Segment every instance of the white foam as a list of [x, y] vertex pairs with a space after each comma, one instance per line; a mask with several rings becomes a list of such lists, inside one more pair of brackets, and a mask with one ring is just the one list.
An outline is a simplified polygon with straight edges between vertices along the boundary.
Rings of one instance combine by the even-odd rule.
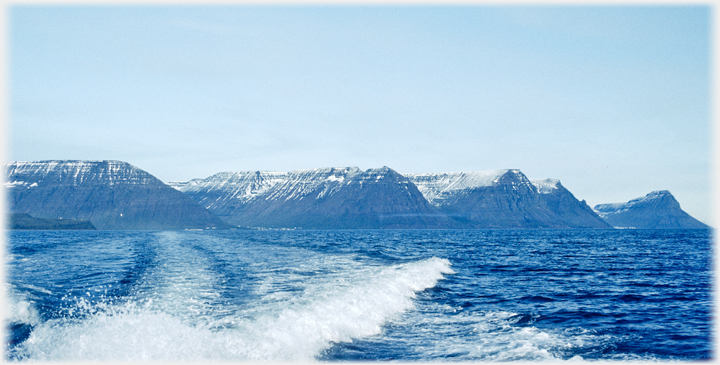
[[[566, 336], [537, 328], [533, 326], [521, 327], [512, 326], [509, 319], [517, 315], [517, 313], [502, 311], [492, 311], [479, 314], [476, 319], [475, 330], [478, 342], [469, 349], [471, 356], [478, 357], [488, 361], [515, 361], [560, 360], [551, 352], [565, 351], [584, 346], [589, 336]], [[578, 355], [573, 360], [583, 360]]]
[[261, 341], [260, 347], [267, 351], [276, 348], [294, 348], [293, 355], [289, 358], [282, 354], [268, 358], [261, 354], [255, 359], [294, 360], [298, 357], [302, 360], [312, 359], [319, 352], [333, 342], [343, 342], [380, 333], [381, 327], [387, 319], [412, 307], [412, 300], [417, 292], [431, 287], [446, 274], [452, 273], [449, 261], [432, 257], [427, 260], [384, 268], [375, 267], [357, 271], [350, 277], [345, 277], [341, 280], [322, 283], [309, 287], [303, 300], [291, 304], [277, 316], [263, 318], [256, 324], [260, 331], [269, 335], [268, 341]]
[[157, 257], [160, 262], [141, 279], [136, 291], [136, 296], [151, 309], [160, 312], [165, 313], [189, 323], [194, 323], [198, 321], [210, 321], [207, 317], [212, 315], [213, 300], [220, 296], [220, 284], [218, 275], [211, 271], [208, 259], [189, 246], [183, 243], [180, 235], [176, 232], [163, 232], [157, 235], [157, 248], [160, 253]]
[[[525, 316], [513, 312], [492, 310], [486, 311], [465, 311], [461, 308], [456, 308], [436, 303], [430, 303], [431, 308], [422, 308], [423, 316], [416, 313], [408, 314], [395, 324], [400, 327], [422, 328], [435, 334], [431, 343], [422, 343], [422, 349], [418, 350], [426, 359], [443, 359], [450, 358], [455, 361], [494, 362], [517, 361], [546, 361], [554, 363], [562, 361], [579, 362], [585, 360], [579, 355], [571, 355], [588, 349], [608, 347], [622, 339], [616, 336], [600, 335], [594, 331], [580, 328], [556, 329], [544, 329], [529, 325], [521, 326], [516, 324], [517, 320]], [[642, 358], [638, 356], [626, 354], [617, 354], [612, 356], [611, 360], [655, 360], [652, 356]], [[404, 333], [397, 335], [402, 337]]]
[[34, 325], [40, 322], [40, 318], [37, 310], [34, 306], [33, 301], [23, 298], [19, 298], [13, 295], [7, 295], [5, 304], [8, 315], [5, 319], [8, 323], [18, 323]]
[[[189, 297], [191, 285], [181, 290], [130, 301], [120, 305], [102, 303], [92, 304], [81, 298], [76, 304], [77, 310], [89, 314], [82, 319], [60, 319], [38, 324], [28, 339], [17, 348], [18, 357], [25, 359], [51, 361], [157, 361], [193, 361], [204, 360], [240, 361], [257, 360], [290, 361], [311, 361], [324, 349], [335, 343], [380, 333], [383, 324], [397, 315], [412, 308], [415, 293], [433, 286], [446, 274], [452, 273], [449, 261], [432, 257], [426, 260], [391, 266], [366, 266], [358, 271], [348, 271], [335, 275], [324, 276], [308, 285], [300, 295], [287, 301], [275, 302], [279, 307], [254, 310], [248, 313], [238, 313], [211, 320], [189, 320], [189, 312], [161, 303]], [[197, 307], [206, 311], [222, 311], [226, 308], [206, 306]]]

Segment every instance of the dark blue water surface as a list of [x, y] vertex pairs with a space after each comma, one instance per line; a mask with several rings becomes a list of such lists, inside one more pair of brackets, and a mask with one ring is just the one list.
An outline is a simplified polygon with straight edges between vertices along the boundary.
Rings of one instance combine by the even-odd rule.
[[343, 361], [372, 360], [429, 361], [626, 360], [702, 360], [712, 358], [712, 247], [711, 230], [331, 230], [327, 231], [194, 231], [172, 232], [68, 231], [13, 231], [8, 233], [7, 257], [8, 305], [6, 359], [13, 361], [38, 360], [186, 360], [190, 361], [295, 360]]

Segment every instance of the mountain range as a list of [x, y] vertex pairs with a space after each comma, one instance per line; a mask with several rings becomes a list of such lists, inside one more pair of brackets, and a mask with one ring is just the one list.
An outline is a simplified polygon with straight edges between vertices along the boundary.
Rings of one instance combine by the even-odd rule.
[[[401, 174], [388, 167], [364, 170], [354, 167], [328, 168], [282, 172], [255, 171], [221, 172], [206, 178], [165, 184], [147, 172], [122, 161], [59, 161], [11, 162], [6, 164], [6, 184], [10, 213], [25, 213], [37, 219], [69, 219], [89, 222], [98, 229], [123, 230], [138, 229], [153, 230], [253, 228], [354, 229], [384, 229], [585, 228], [625, 227], [629, 223], [612, 220], [624, 213], [637, 229], [650, 224], [623, 212], [636, 212], [637, 208], [625, 209], [616, 204], [597, 205], [593, 211], [585, 202], [577, 199], [556, 179], [529, 179], [518, 169], [428, 174]], [[648, 208], [666, 214], [658, 228], [703, 228], [692, 224], [686, 213], [667, 199]]]

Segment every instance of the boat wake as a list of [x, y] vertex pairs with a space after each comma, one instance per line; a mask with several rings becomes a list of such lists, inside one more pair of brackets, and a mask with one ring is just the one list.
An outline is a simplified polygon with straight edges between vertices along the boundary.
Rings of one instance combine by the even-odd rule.
[[92, 302], [84, 297], [74, 298], [66, 316], [39, 321], [29, 301], [18, 301], [14, 308], [16, 323], [27, 322], [33, 329], [26, 339], [9, 350], [9, 358], [17, 360], [62, 361], [245, 361], [260, 360], [283, 361], [309, 361], [334, 344], [380, 333], [384, 324], [395, 316], [412, 308], [416, 293], [432, 287], [447, 274], [453, 273], [449, 260], [435, 258], [389, 266], [351, 266], [349, 270], [311, 277], [304, 290], [282, 300], [272, 298], [274, 290], [256, 294], [253, 300], [235, 308], [229, 308], [218, 299], [221, 282], [228, 280], [214, 274], [205, 258], [187, 247], [175, 243], [170, 234], [161, 246], [161, 260], [137, 286], [136, 294], [121, 302], [107, 298]]

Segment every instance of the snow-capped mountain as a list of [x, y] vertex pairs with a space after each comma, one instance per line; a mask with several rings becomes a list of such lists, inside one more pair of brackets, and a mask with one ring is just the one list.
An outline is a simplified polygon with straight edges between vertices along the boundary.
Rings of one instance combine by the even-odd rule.
[[530, 180], [520, 170], [514, 169], [428, 174], [407, 174], [408, 179], [414, 183], [430, 203], [440, 211], [451, 216], [457, 221], [463, 222], [466, 227], [479, 228], [610, 228], [584, 201], [579, 201], [555, 179], [540, 179]]
[[40, 219], [72, 219], [90, 222], [99, 229], [164, 229], [249, 227], [342, 229], [365, 228], [606, 228], [613, 227], [658, 228], [710, 228], [683, 211], [669, 191], [657, 191], [625, 203], [601, 204], [592, 209], [583, 201], [579, 201], [557, 179], [529, 179], [517, 169], [403, 175], [387, 167], [363, 170], [356, 167], [326, 168], [285, 172], [252, 171], [219, 173], [207, 178], [165, 184], [147, 172], [122, 161], [64, 161], [11, 162], [4, 165], [10, 213], [25, 213]]
[[356, 167], [324, 168], [309, 170], [297, 170], [289, 172], [222, 172], [206, 178], [170, 184], [228, 222], [239, 226], [283, 228], [431, 228], [452, 227], [454, 222], [441, 215], [436, 215], [417, 188], [402, 175], [387, 167], [362, 171]]
[[387, 167], [362, 171], [355, 167], [346, 167], [282, 172], [222, 172], [206, 178], [170, 184], [226, 221], [239, 226], [286, 228], [298, 227], [309, 228], [578, 228], [582, 227], [609, 228], [584, 202], [579, 202], [556, 180], [549, 179], [532, 181], [518, 170], [500, 170], [431, 174], [414, 174], [402, 175]]
[[346, 180], [360, 173], [359, 168], [353, 168], [329, 168], [309, 170], [298, 170], [290, 172], [251, 171], [233, 172], [221, 172], [204, 179], [194, 179], [187, 182], [170, 182], [169, 185], [191, 196], [196, 197], [198, 202], [209, 209], [223, 210], [241, 204], [252, 202], [260, 197], [265, 200], [270, 199], [300, 199], [321, 186], [320, 196], [331, 194]]
[[694, 218], [681, 209], [680, 205], [671, 193], [666, 190], [652, 192], [643, 197], [633, 199], [625, 203], [613, 203], [596, 205], [594, 209], [604, 220], [614, 227], [621, 228], [673, 229], [706, 229], [710, 227]]
[[460, 172], [446, 173], [405, 174], [418, 188], [430, 203], [437, 206], [443, 205], [444, 200], [455, 195], [459, 192], [482, 187], [488, 187], [498, 183], [498, 179], [508, 172], [519, 173], [519, 170], [491, 170], [487, 171]]
[[14, 213], [27, 213], [33, 217], [55, 219], [63, 218], [89, 221], [99, 229], [174, 229], [214, 227], [219, 228], [231, 227], [190, 199], [185, 195], [166, 185], [150, 174], [125, 162], [117, 161], [64, 161], [9, 162], [5, 166], [6, 186], [10, 211]]

